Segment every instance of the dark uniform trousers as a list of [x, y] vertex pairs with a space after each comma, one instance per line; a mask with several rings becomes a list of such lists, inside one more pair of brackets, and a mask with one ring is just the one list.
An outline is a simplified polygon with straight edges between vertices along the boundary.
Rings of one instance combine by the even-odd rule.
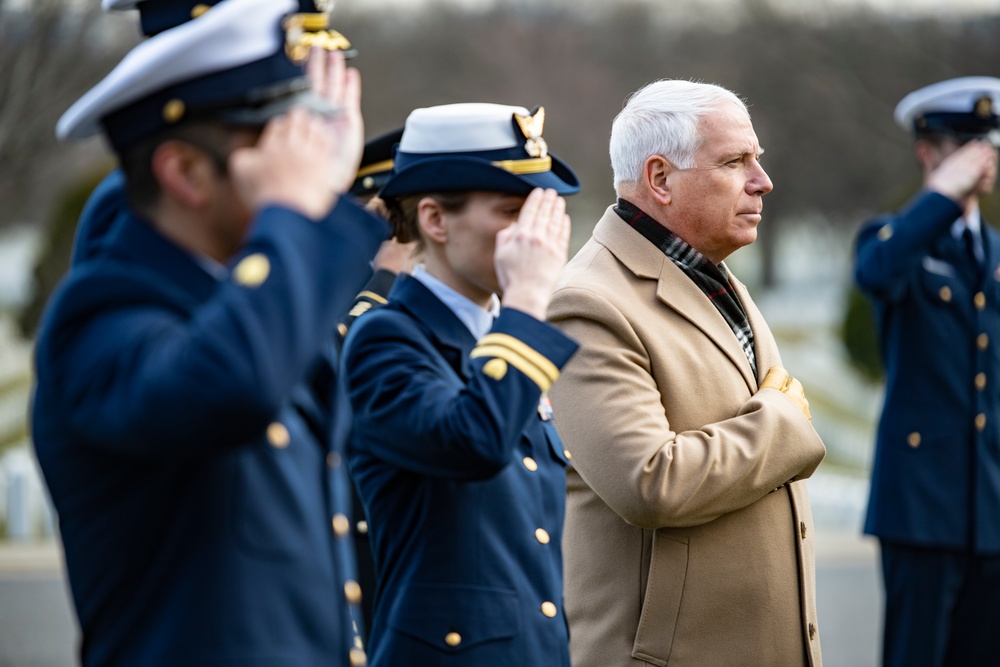
[[880, 350], [886, 372], [886, 392], [878, 430], [865, 532], [881, 539], [886, 608], [883, 660], [886, 666], [1000, 665], [1000, 634], [993, 628], [1000, 613], [1000, 361], [1000, 235], [983, 223], [983, 263], [971, 258], [963, 242], [952, 235], [951, 226], [963, 213], [948, 197], [922, 191], [897, 213], [880, 217], [864, 225], [857, 238], [855, 280], [874, 303], [879, 331]]
[[71, 590], [82, 630], [82, 665], [215, 665], [259, 667], [362, 663], [356, 631], [358, 591], [350, 529], [350, 492], [342, 448], [350, 426], [344, 396], [308, 415], [316, 376], [336, 377], [335, 356], [330, 350], [331, 334], [370, 271], [368, 263], [387, 231], [384, 223], [343, 198], [327, 219], [315, 222], [280, 206], [258, 212], [246, 243], [226, 278], [213, 277], [197, 260], [124, 210], [89, 241], [99, 241], [100, 251], [83, 253], [48, 307], [36, 348], [37, 382], [32, 415], [36, 451], [59, 518]]
[[510, 665], [569, 667], [568, 632], [562, 605], [562, 561], [560, 547], [564, 511], [567, 456], [551, 421], [551, 410], [544, 393], [577, 346], [552, 326], [515, 310], [503, 309], [490, 332], [478, 342], [450, 309], [416, 278], [399, 276], [387, 304], [358, 320], [348, 336], [342, 360], [355, 420], [348, 460], [368, 517], [378, 579], [370, 651], [373, 667], [401, 665], [483, 667]]

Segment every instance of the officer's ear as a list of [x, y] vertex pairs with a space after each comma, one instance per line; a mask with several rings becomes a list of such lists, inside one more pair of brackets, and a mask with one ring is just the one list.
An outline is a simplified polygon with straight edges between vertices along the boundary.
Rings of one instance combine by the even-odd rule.
[[213, 192], [218, 180], [218, 174], [212, 158], [202, 150], [188, 143], [177, 140], [166, 140], [155, 149], [151, 159], [151, 168], [163, 194], [180, 203], [183, 207], [195, 210], [205, 208], [211, 201]]
[[417, 221], [422, 234], [428, 241], [442, 245], [446, 243], [448, 238], [447, 222], [444, 209], [440, 203], [431, 196], [421, 198], [417, 205]]
[[643, 166], [642, 177], [647, 190], [656, 203], [662, 206], [670, 205], [672, 199], [670, 185], [670, 176], [675, 170], [672, 164], [661, 155], [653, 155], [648, 158]]

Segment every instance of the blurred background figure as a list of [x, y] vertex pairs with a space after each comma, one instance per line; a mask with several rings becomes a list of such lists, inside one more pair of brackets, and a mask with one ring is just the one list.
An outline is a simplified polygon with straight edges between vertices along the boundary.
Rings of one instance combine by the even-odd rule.
[[298, 21], [324, 22], [325, 15], [305, 17], [292, 0], [225, 0], [203, 15], [142, 42], [102, 81], [68, 110], [57, 126], [59, 137], [80, 139], [102, 133], [122, 163], [124, 202], [97, 256], [77, 264], [54, 295], [39, 334], [32, 424], [35, 449], [58, 515], [67, 572], [82, 635], [80, 660], [83, 665], [269, 664], [364, 665], [349, 516], [350, 493], [342, 453], [350, 419], [336, 392], [316, 391], [316, 377], [336, 377], [336, 357], [323, 357], [337, 323], [370, 271], [368, 263], [387, 232], [385, 221], [366, 212], [347, 195], [363, 148], [359, 76], [333, 48], [299, 49], [307, 33], [293, 29]]
[[881, 355], [888, 379], [878, 432], [865, 532], [879, 538], [886, 601], [883, 640], [883, 664], [887, 667], [933, 667], [995, 664], [1000, 653], [1000, 636], [993, 626], [1000, 613], [1000, 353], [1000, 235], [982, 220], [978, 199], [994, 189], [1000, 140], [1000, 78], [966, 77], [933, 84], [907, 95], [895, 109], [895, 121], [914, 137], [914, 153], [923, 177], [923, 188], [897, 212], [881, 216], [864, 225], [857, 239], [855, 279], [875, 305]]

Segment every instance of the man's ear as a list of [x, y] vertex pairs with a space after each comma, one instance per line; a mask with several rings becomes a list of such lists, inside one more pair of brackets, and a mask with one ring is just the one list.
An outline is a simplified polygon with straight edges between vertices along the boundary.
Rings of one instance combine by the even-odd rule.
[[672, 199], [669, 177], [675, 170], [672, 164], [663, 157], [658, 155], [648, 157], [643, 167], [643, 179], [650, 195], [656, 203], [662, 206], [670, 205]]
[[418, 225], [422, 232], [428, 240], [438, 244], [446, 243], [448, 236], [448, 231], [444, 211], [439, 202], [431, 197], [424, 197], [417, 204]]
[[170, 197], [189, 209], [202, 209], [210, 203], [213, 183], [218, 177], [210, 157], [202, 151], [187, 143], [169, 139], [155, 149], [151, 161], [151, 169], [164, 195]]

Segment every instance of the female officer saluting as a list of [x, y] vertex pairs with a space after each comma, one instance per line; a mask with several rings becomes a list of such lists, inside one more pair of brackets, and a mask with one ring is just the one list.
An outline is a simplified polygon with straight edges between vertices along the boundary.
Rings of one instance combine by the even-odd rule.
[[348, 338], [344, 354], [345, 377], [356, 420], [349, 462], [368, 516], [379, 584], [369, 650], [371, 665], [569, 665], [567, 628], [562, 608], [562, 562], [560, 547], [564, 509], [566, 452], [553, 426], [546, 392], [576, 349], [576, 343], [543, 321], [550, 295], [567, 256], [570, 223], [562, 196], [579, 190], [577, 178], [567, 166], [549, 154], [541, 135], [545, 111], [490, 104], [459, 104], [415, 110], [409, 117], [395, 157], [395, 168], [381, 191], [398, 240], [417, 239], [424, 261], [411, 276], [400, 275], [385, 305], [358, 321]]

